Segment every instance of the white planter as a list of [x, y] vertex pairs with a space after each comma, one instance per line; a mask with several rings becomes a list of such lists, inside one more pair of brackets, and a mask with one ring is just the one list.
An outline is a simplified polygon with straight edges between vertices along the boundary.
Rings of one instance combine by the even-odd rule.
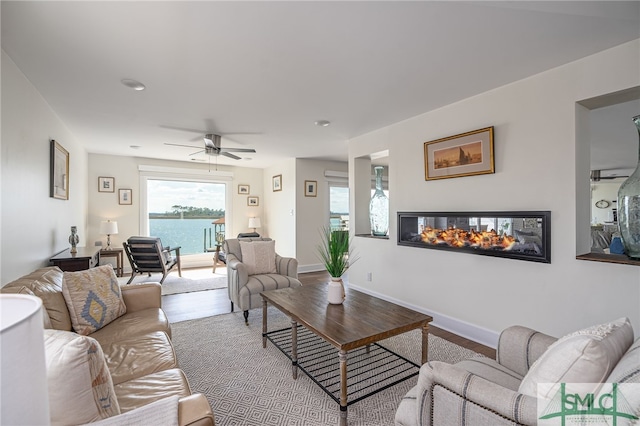
[[328, 302], [331, 304], [342, 304], [344, 300], [345, 296], [344, 290], [343, 283], [341, 278], [336, 278], [332, 277], [328, 285]]

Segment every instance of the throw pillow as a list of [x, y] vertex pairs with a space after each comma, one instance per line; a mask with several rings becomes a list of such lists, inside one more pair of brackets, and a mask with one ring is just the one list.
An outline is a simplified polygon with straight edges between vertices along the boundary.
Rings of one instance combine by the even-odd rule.
[[[520, 384], [519, 392], [536, 398], [539, 383], [590, 383], [595, 384], [604, 382], [623, 355], [633, 342], [633, 330], [628, 318], [621, 318], [616, 321], [587, 328], [567, 335], [552, 344], [531, 367]], [[542, 394], [541, 397], [550, 398], [554, 395]], [[589, 389], [593, 391], [598, 389]]]
[[240, 241], [240, 246], [242, 258], [242, 261], [247, 267], [249, 275], [261, 274], [276, 273], [276, 265], [275, 261], [276, 257], [275, 248], [275, 241], [271, 240], [272, 241], [254, 241], [250, 242], [246, 241]]
[[93, 338], [76, 334], [72, 332], [51, 329], [44, 332], [45, 355], [49, 396], [50, 419], [52, 425], [61, 425], [82, 424], [92, 422], [120, 414], [120, 410], [112, 381], [103, 352], [98, 342]]
[[126, 313], [126, 307], [123, 300], [120, 287], [112, 267], [108, 265], [98, 267], [76, 272], [64, 272], [62, 292], [69, 311], [73, 328], [78, 334], [87, 335], [98, 330]]

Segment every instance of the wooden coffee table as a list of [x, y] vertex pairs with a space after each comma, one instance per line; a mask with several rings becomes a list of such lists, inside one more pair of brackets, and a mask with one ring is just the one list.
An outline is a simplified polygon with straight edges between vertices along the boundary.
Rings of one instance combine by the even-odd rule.
[[[375, 342], [422, 327], [422, 349], [421, 364], [426, 363], [428, 352], [428, 327], [431, 317], [352, 289], [347, 289], [347, 297], [343, 305], [330, 305], [327, 301], [327, 286], [323, 284], [313, 284], [295, 288], [287, 288], [262, 292], [263, 304], [263, 347], [266, 347], [267, 338], [291, 359], [293, 379], [297, 378], [298, 367], [340, 404], [340, 425], [347, 425], [347, 406], [388, 387], [418, 374], [419, 365], [381, 346]], [[366, 358], [373, 358], [374, 353], [383, 353], [382, 357], [389, 357], [416, 370], [396, 381], [380, 383], [382, 388], [375, 389], [358, 398], [348, 402], [348, 378], [347, 365], [348, 351], [350, 360], [358, 359], [358, 363], [367, 362]], [[304, 327], [299, 331], [308, 333], [312, 337], [304, 337], [306, 343], [314, 338], [320, 343], [309, 343], [312, 351], [318, 353], [322, 350], [319, 345], [328, 343], [338, 350], [339, 368], [339, 397], [335, 396], [323, 383], [315, 369], [305, 367], [298, 362], [298, 342], [299, 324]], [[268, 302], [291, 318], [291, 327], [290, 332], [286, 329], [268, 332], [267, 325], [267, 310]], [[286, 343], [282, 344], [282, 336], [286, 333]], [[359, 366], [353, 370], [370, 370]], [[386, 376], [377, 371], [374, 376]], [[362, 380], [376, 381], [370, 377]]]

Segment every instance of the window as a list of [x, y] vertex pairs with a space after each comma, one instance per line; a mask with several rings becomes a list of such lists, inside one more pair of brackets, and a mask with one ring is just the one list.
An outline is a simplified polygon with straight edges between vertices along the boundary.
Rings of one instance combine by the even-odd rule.
[[164, 246], [181, 246], [181, 255], [196, 254], [206, 252], [208, 248], [214, 246], [216, 237], [224, 236], [225, 199], [226, 187], [225, 183], [218, 183], [194, 181], [147, 179], [147, 215], [149, 235], [161, 238]]
[[330, 206], [330, 225], [332, 230], [349, 230], [349, 187], [345, 184], [331, 183], [329, 184]]

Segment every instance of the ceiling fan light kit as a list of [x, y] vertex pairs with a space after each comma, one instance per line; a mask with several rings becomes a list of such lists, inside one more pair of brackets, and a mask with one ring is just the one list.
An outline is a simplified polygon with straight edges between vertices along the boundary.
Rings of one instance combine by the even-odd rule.
[[[203, 152], [208, 155], [215, 156], [223, 155], [236, 160], [240, 160], [241, 157], [231, 153], [233, 152], [252, 153], [256, 153], [255, 149], [247, 148], [226, 148], [221, 145], [221, 136], [213, 133], [208, 133], [203, 136], [204, 147], [205, 148], [188, 155], [192, 156]], [[201, 148], [196, 146], [170, 143], [164, 143], [167, 145], [194, 148]]]
[[134, 90], [139, 91], [145, 90], [146, 86], [142, 83], [136, 80], [130, 79], [122, 79], [121, 82], [123, 85]]

